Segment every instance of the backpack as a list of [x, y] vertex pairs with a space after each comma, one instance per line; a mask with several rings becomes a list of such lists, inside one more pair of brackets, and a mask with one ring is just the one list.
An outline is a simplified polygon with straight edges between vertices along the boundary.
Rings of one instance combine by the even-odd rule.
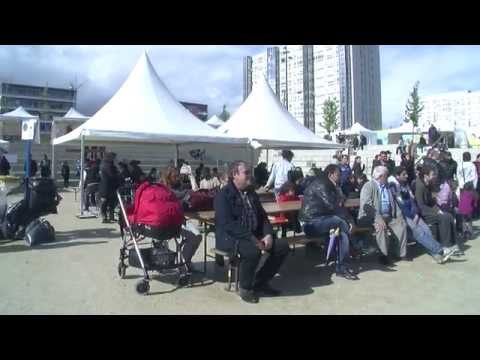
[[1, 231], [4, 239], [9, 239], [18, 238], [18, 236], [15, 236], [20, 226], [24, 226], [28, 219], [28, 208], [24, 199], [23, 199], [9, 206], [4, 217]]
[[178, 227], [182, 225], [184, 221], [184, 213], [180, 203], [173, 192], [162, 184], [152, 184], [145, 182], [137, 188], [135, 195], [133, 214], [129, 215], [129, 221], [132, 225], [137, 224], [142, 224], [161, 228]]
[[197, 211], [204, 211], [213, 210], [213, 205], [216, 192], [212, 190], [200, 190], [196, 191], [192, 191], [189, 193], [189, 197], [186, 204], [188, 210]]

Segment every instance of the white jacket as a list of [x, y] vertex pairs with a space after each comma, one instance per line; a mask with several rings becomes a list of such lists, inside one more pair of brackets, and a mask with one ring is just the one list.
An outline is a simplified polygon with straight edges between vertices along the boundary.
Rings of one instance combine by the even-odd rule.
[[477, 186], [478, 177], [476, 167], [472, 162], [463, 162], [460, 167], [457, 171], [457, 176], [459, 180], [459, 189], [462, 189], [464, 186], [464, 184], [471, 181], [473, 184], [475, 190]]
[[288, 181], [288, 172], [294, 168], [293, 164], [282, 158], [279, 162], [275, 163], [272, 168], [272, 171], [268, 180], [266, 186], [270, 188], [273, 184], [275, 189], [279, 189], [284, 183]]

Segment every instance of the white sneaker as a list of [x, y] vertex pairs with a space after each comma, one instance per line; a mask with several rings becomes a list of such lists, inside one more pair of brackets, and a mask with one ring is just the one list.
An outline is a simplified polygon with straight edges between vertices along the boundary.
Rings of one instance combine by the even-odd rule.
[[445, 263], [453, 254], [454, 256], [455, 251], [454, 249], [448, 248], [443, 248], [442, 263]]
[[433, 256], [432, 254], [432, 257], [437, 264], [443, 264], [445, 262], [442, 255], [438, 254], [434, 254]]
[[454, 256], [463, 256], [464, 254], [464, 252], [460, 249], [458, 245], [454, 245], [454, 246], [447, 248], [448, 249], [451, 251], [452, 251]]

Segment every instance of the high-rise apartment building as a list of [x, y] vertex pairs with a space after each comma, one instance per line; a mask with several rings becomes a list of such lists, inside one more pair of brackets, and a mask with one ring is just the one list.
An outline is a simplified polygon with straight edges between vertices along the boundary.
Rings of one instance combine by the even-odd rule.
[[[279, 47], [269, 48], [266, 53], [244, 58], [244, 98], [247, 97], [259, 76], [266, 76], [270, 85], [294, 117], [308, 128], [317, 133], [322, 131], [323, 104], [328, 99], [335, 99], [339, 107], [339, 113], [338, 124], [340, 129], [350, 128], [355, 121], [370, 129], [378, 129], [382, 128], [381, 113], [381, 95], [379, 50], [378, 46], [364, 45], [289, 45]], [[273, 75], [273, 71], [277, 70], [278, 74]], [[277, 78], [280, 83], [272, 81]], [[275, 54], [269, 57], [268, 53]]]

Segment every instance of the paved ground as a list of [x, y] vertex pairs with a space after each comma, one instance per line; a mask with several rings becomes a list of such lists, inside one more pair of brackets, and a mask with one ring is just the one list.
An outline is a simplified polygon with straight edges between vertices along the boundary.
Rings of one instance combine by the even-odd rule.
[[[138, 270], [129, 268], [126, 279], [119, 279], [116, 268], [120, 243], [118, 227], [112, 224], [101, 224], [99, 219], [80, 220], [75, 217], [79, 202], [74, 202], [73, 193], [66, 193], [58, 214], [47, 217], [57, 230], [57, 242], [33, 249], [27, 248], [22, 241], [12, 241], [0, 240], [0, 314], [476, 314], [480, 313], [480, 242], [476, 239], [468, 241], [465, 258], [442, 265], [436, 265], [429, 256], [415, 250], [417, 256], [412, 263], [400, 263], [391, 271], [385, 271], [372, 260], [358, 263], [363, 269], [360, 274], [361, 281], [352, 282], [336, 278], [331, 269], [322, 265], [322, 256], [316, 251], [305, 252], [305, 248], [297, 248], [295, 255], [291, 255], [274, 282], [275, 286], [285, 291], [283, 296], [276, 298], [262, 298], [259, 304], [254, 305], [243, 303], [235, 294], [224, 291], [224, 271], [209, 263], [208, 279], [203, 285], [171, 291], [175, 287], [168, 282], [155, 280], [151, 282], [151, 296], [136, 295], [135, 286], [141, 274]], [[203, 249], [203, 245], [197, 255], [199, 268]]]

